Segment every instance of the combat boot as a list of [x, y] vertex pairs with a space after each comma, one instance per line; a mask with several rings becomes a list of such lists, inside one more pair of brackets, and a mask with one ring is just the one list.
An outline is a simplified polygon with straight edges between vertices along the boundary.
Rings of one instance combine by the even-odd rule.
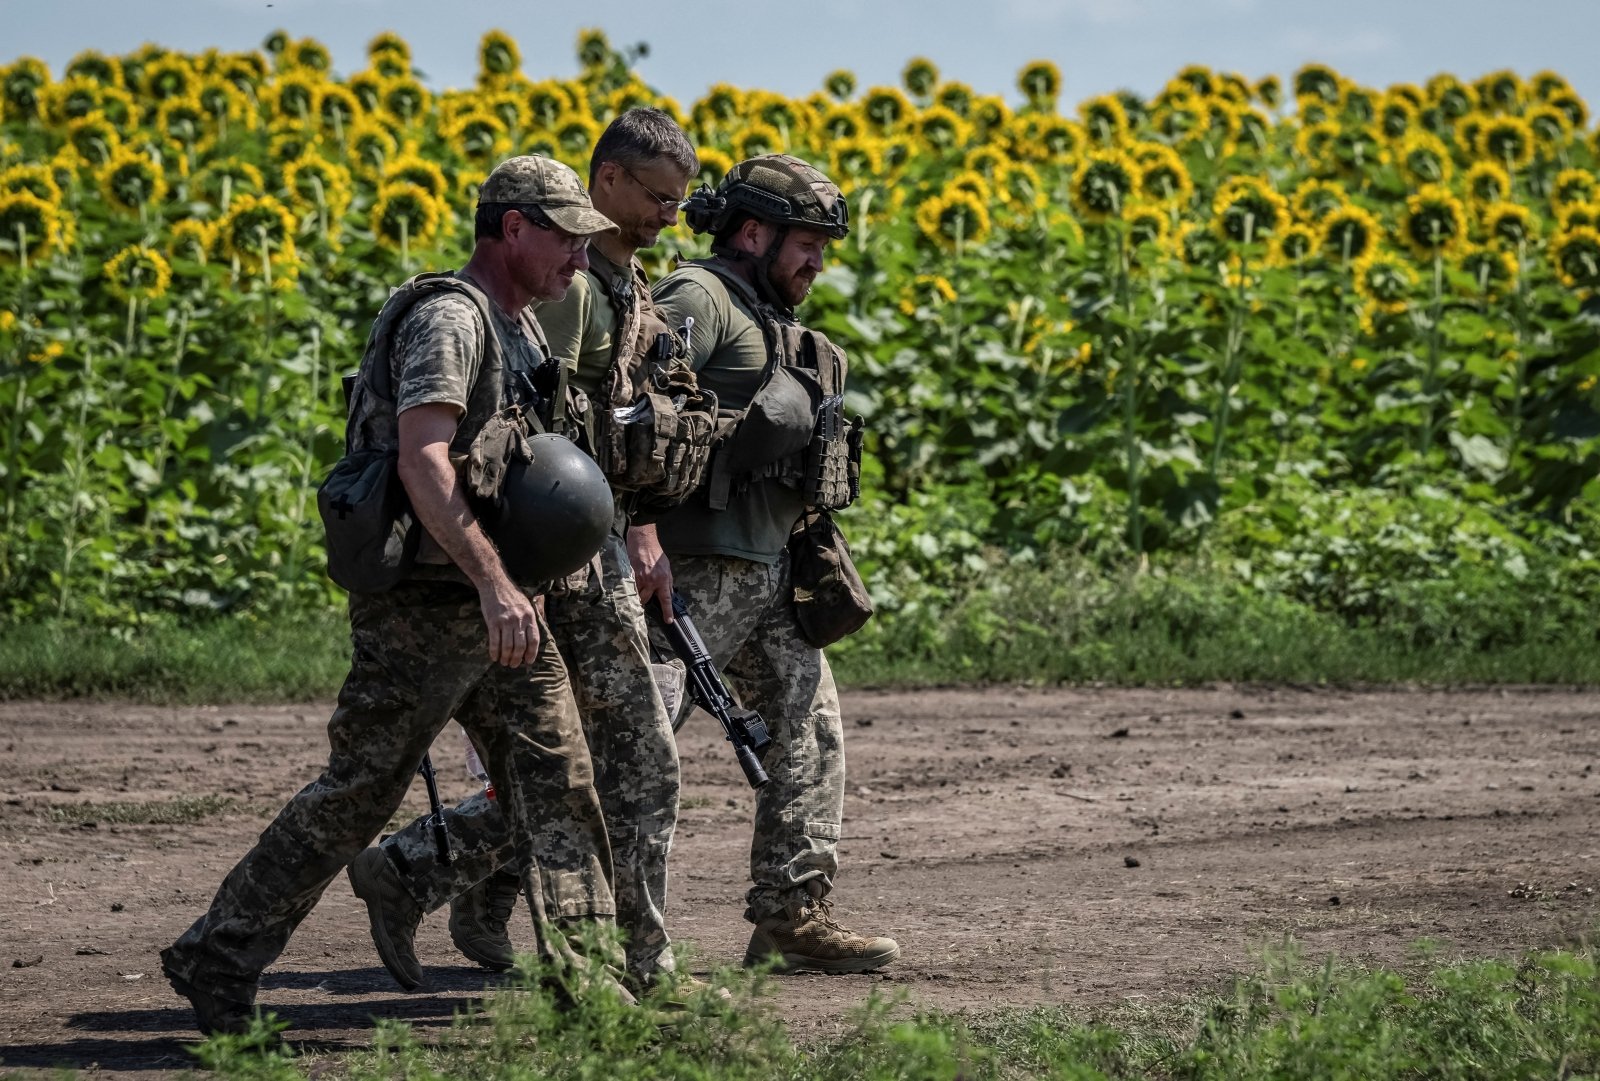
[[775, 962], [774, 972], [812, 971], [832, 973], [855, 973], [871, 971], [895, 961], [900, 956], [900, 948], [894, 940], [880, 936], [863, 936], [843, 926], [833, 915], [832, 901], [809, 893], [804, 899], [788, 903], [782, 911], [764, 917], [756, 923], [743, 963], [747, 968]]
[[189, 1001], [194, 1011], [197, 1028], [206, 1036], [220, 1033], [238, 1035], [248, 1032], [256, 1014], [253, 988], [241, 986], [229, 990], [201, 986], [185, 964], [177, 946], [161, 950], [161, 969], [175, 992]]
[[490, 971], [501, 972], [510, 970], [514, 963], [514, 949], [507, 932], [507, 925], [520, 894], [520, 880], [514, 875], [496, 873], [452, 900], [449, 922], [449, 930], [452, 941], [464, 956]]
[[361, 852], [347, 868], [347, 876], [357, 897], [366, 902], [371, 936], [384, 967], [405, 991], [417, 990], [423, 983], [423, 975], [414, 947], [415, 934], [424, 914], [421, 908], [406, 890], [397, 873], [380, 847], [372, 847]]

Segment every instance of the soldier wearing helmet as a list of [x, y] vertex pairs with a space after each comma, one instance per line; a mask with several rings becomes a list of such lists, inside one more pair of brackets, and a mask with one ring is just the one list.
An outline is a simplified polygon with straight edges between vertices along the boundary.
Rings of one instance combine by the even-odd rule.
[[[678, 975], [665, 924], [667, 856], [678, 815], [679, 765], [669, 712], [653, 677], [644, 610], [633, 586], [627, 545], [653, 537], [653, 527], [629, 527], [633, 492], [619, 493], [618, 510], [593, 569], [570, 576], [546, 598], [549, 622], [573, 680], [611, 843], [618, 922], [625, 935], [625, 979], [638, 990], [664, 982], [694, 989], [687, 975]], [[614, 119], [593, 147], [589, 185], [596, 208], [618, 224], [618, 232], [595, 237], [587, 265], [563, 298], [537, 304], [537, 319], [574, 385], [586, 395], [594, 422], [630, 403], [635, 373], [657, 379], [670, 376], [692, 389], [694, 377], [669, 357], [662, 373], [655, 357], [640, 356], [658, 345], [649, 309], [649, 287], [635, 253], [656, 243], [661, 230], [676, 223], [685, 190], [699, 164], [692, 145], [671, 117], [658, 109], [636, 108]], [[505, 923], [519, 889], [513, 850], [495, 798], [481, 792], [443, 814], [458, 859], [445, 865], [437, 859], [430, 816], [413, 822], [352, 863], [350, 881], [368, 906], [380, 959], [403, 986], [414, 987], [422, 979], [413, 939], [424, 913], [450, 902], [450, 937], [465, 956], [495, 972], [511, 969], [515, 956]], [[641, 470], [607, 459], [612, 468], [637, 480]], [[636, 442], [593, 438], [588, 445]], [[654, 417], [651, 429], [661, 431], [666, 418]], [[704, 436], [709, 440], [711, 416], [704, 416]]]
[[[553, 562], [520, 562], [518, 521], [496, 539], [480, 524], [468, 491], [480, 487], [457, 467], [458, 456], [477, 460], [486, 434], [531, 452], [531, 466], [498, 475], [538, 497], [537, 467], [543, 455], [589, 468], [601, 503], [609, 521], [609, 496], [598, 470], [528, 437], [532, 375], [546, 360], [543, 336], [527, 305], [535, 299], [558, 300], [586, 265], [589, 237], [613, 229], [571, 169], [545, 157], [517, 157], [496, 166], [480, 189], [474, 254], [455, 274], [420, 275], [394, 292], [374, 325], [351, 406], [350, 451], [394, 456], [409, 508], [425, 533], [410, 572], [385, 591], [350, 595], [353, 662], [327, 730], [331, 749], [326, 771], [292, 799], [223, 882], [207, 912], [160, 956], [173, 989], [191, 1001], [201, 1031], [242, 1032], [252, 1023], [258, 981], [337, 872], [365, 849], [399, 806], [425, 752], [452, 715], [474, 736], [502, 798], [539, 952], [554, 966], [580, 964], [568, 939], [547, 930], [558, 917], [604, 925], [613, 921], [608, 845], [582, 729], [565, 667], [539, 608], [542, 579], [569, 569], [572, 551], [554, 551]], [[577, 557], [581, 565], [600, 543], [604, 528]], [[543, 523], [549, 532], [567, 532], [575, 522]], [[611, 980], [603, 985], [625, 1002], [633, 999]]]
[[[746, 918], [755, 925], [745, 957], [747, 965], [772, 961], [785, 970], [867, 972], [897, 959], [900, 949], [892, 939], [855, 933], [834, 919], [831, 900], [842, 821], [844, 768], [839, 700], [827, 659], [802, 636], [793, 608], [788, 543], [797, 524], [817, 500], [794, 467], [814, 438], [828, 395], [842, 393], [842, 353], [835, 386], [798, 362], [796, 343], [810, 342], [812, 350], [837, 352], [794, 315], [823, 268], [827, 245], [848, 235], [848, 205], [837, 187], [817, 169], [790, 155], [764, 155], [737, 164], [715, 189], [701, 186], [684, 205], [689, 226], [712, 237], [712, 258], [680, 267], [656, 285], [656, 301], [673, 325], [694, 319], [688, 357], [703, 386], [715, 392], [728, 420], [701, 490], [657, 524], [663, 556], [634, 562], [640, 593], [656, 597], [675, 586], [693, 611], [709, 649], [744, 704], [765, 717], [775, 744], [762, 760], [771, 781], [758, 790]], [[759, 439], [738, 437], [754, 425]]]

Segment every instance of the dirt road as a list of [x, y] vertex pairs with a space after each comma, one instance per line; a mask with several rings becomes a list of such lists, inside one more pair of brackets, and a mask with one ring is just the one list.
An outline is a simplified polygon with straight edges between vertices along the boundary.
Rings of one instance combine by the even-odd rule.
[[[1292, 933], [1311, 953], [1397, 963], [1420, 937], [1440, 941], [1447, 957], [1514, 953], [1594, 931], [1600, 911], [1600, 702], [1592, 693], [1540, 690], [1357, 693], [1248, 688], [1170, 691], [993, 690], [845, 695], [850, 774], [837, 903], [848, 924], [898, 938], [905, 958], [879, 975], [779, 979], [780, 1006], [803, 1023], [826, 1024], [876, 987], [904, 989], [915, 1002], [951, 1009], [1056, 1001], [1095, 1005], [1215, 987], [1251, 965], [1255, 949]], [[0, 1067], [99, 1066], [106, 1076], [155, 1077], [184, 1067], [192, 1015], [162, 980], [155, 954], [202, 911], [220, 879], [278, 807], [325, 760], [324, 707], [160, 709], [142, 706], [0, 703], [0, 868]], [[364, 1046], [373, 1016], [403, 1017], [427, 1034], [485, 985], [450, 946], [441, 912], [425, 923], [418, 945], [433, 982], [424, 992], [402, 994], [375, 961], [361, 905], [338, 879], [264, 980], [260, 1003], [292, 1021], [292, 1034], [328, 1047]], [[674, 937], [696, 949], [699, 970], [738, 963], [749, 931], [740, 917], [752, 799], [709, 718], [694, 717], [681, 737], [686, 784], [670, 902]], [[470, 792], [453, 728], [436, 747], [450, 795]], [[420, 783], [408, 806], [426, 807]]]

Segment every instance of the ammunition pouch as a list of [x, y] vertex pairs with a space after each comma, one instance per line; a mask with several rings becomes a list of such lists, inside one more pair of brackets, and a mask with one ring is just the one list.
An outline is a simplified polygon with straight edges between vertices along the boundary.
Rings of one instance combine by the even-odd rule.
[[614, 490], [633, 494], [627, 505], [639, 511], [661, 511], [682, 501], [700, 485], [716, 430], [717, 395], [699, 387], [694, 371], [683, 361], [683, 343], [656, 313], [640, 270], [634, 266], [631, 278], [598, 279], [618, 318], [612, 364], [602, 390], [602, 403], [593, 413], [592, 453]]

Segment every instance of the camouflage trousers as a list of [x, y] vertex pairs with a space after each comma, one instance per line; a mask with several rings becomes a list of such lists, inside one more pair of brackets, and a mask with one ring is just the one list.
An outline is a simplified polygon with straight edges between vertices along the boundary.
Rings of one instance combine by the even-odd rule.
[[[774, 566], [737, 558], [671, 555], [674, 586], [684, 598], [710, 654], [745, 708], [757, 710], [767, 723], [773, 742], [762, 760], [770, 782], [757, 791], [746, 918], [755, 922], [805, 895], [823, 896], [832, 889], [842, 822], [845, 768], [840, 710], [835, 684], [823, 652], [802, 639], [792, 610], [788, 552]], [[655, 630], [658, 652], [671, 655], [665, 636]]]
[[[671, 723], [652, 676], [645, 619], [622, 537], [612, 534], [600, 552], [598, 575], [578, 576], [546, 598], [546, 610], [556, 642], [570, 671], [610, 842], [614, 872], [611, 881], [630, 974], [643, 982], [675, 968], [664, 918], [668, 853], [678, 814], [679, 764]], [[421, 818], [385, 841], [383, 847], [412, 895], [429, 912], [490, 876], [503, 876], [515, 862], [498, 801], [480, 793], [444, 813], [456, 860], [449, 867], [438, 864], [431, 829]], [[582, 889], [557, 898], [567, 915], [587, 900]]]
[[275, 960], [332, 879], [376, 837], [401, 804], [428, 746], [453, 715], [480, 746], [508, 818], [520, 884], [532, 911], [537, 950], [557, 966], [579, 961], [563, 933], [550, 933], [558, 915], [610, 916], [614, 908], [608, 885], [610, 855], [591, 766], [564, 664], [545, 625], [535, 661], [515, 669], [491, 662], [476, 590], [457, 583], [412, 581], [384, 594], [351, 596], [352, 665], [327, 728], [331, 752], [324, 773], [294, 796], [222, 883], [209, 908], [162, 956], [168, 973], [234, 1001], [253, 1003], [258, 975]]

